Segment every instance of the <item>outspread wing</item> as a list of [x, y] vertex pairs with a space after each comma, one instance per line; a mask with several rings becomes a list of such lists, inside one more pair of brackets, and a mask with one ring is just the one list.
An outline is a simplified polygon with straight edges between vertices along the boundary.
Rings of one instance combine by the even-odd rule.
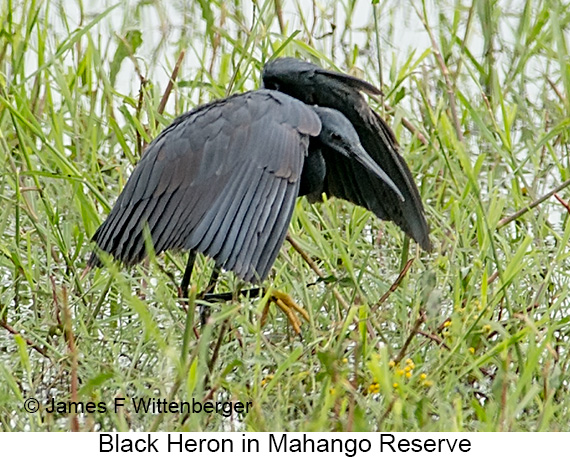
[[402, 156], [398, 152], [398, 146], [393, 133], [386, 123], [366, 102], [360, 92], [377, 93], [370, 84], [353, 77], [325, 70], [311, 63], [291, 58], [283, 58], [269, 62], [264, 68], [263, 75], [264, 87], [284, 92], [306, 103], [336, 109], [345, 115], [353, 125], [359, 136], [361, 144], [367, 152], [383, 169], [396, 185], [406, 200], [402, 203], [392, 190], [381, 180], [372, 174], [359, 163], [340, 157], [329, 158], [325, 156], [327, 172], [324, 191], [332, 195], [345, 199], [373, 211], [380, 218], [393, 221], [426, 250], [431, 250], [431, 243], [429, 239], [429, 230], [420, 196], [410, 171]]
[[[260, 90], [234, 96], [201, 107], [178, 118], [150, 144], [119, 197], [108, 218], [92, 237], [100, 248], [127, 264], [137, 263], [146, 256], [144, 229], [147, 225], [156, 253], [171, 249], [197, 250], [213, 258], [219, 266], [233, 271], [244, 280], [253, 281], [266, 277], [284, 240], [293, 210], [310, 136], [318, 136], [321, 126], [318, 116], [300, 101], [275, 91]], [[98, 262], [95, 255], [91, 263]]]

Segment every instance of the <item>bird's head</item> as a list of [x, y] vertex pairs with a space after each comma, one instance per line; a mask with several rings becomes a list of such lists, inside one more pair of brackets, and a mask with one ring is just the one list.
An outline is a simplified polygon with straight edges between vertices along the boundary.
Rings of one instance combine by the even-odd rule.
[[312, 106], [313, 109], [319, 117], [321, 121], [322, 127], [318, 138], [321, 143], [327, 147], [351, 160], [357, 161], [383, 181], [391, 188], [401, 201], [405, 201], [404, 197], [396, 185], [383, 169], [375, 162], [365, 150], [361, 144], [357, 133], [351, 123], [343, 114], [336, 110], [317, 106]]

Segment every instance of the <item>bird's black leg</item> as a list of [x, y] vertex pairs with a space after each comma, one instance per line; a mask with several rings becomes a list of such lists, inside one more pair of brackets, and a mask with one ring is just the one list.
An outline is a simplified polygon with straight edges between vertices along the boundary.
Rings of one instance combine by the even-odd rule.
[[[189, 295], [188, 293], [191, 277], [197, 254], [196, 250], [191, 250], [189, 253], [188, 260], [180, 287], [180, 294], [183, 300], [186, 301]], [[217, 265], [213, 271], [206, 289], [198, 295], [198, 299], [203, 299], [207, 294], [215, 288], [221, 269]], [[199, 304], [201, 324], [204, 325], [209, 315], [209, 308]]]
[[204, 296], [214, 290], [215, 287], [220, 274], [221, 268], [217, 266], [215, 266], [209, 281], [208, 285], [202, 294]]
[[181, 287], [181, 295], [184, 300], [188, 300], [188, 290], [193, 269], [196, 257], [196, 250], [191, 250], [189, 254], [187, 263], [181, 284], [180, 289]]
[[[216, 285], [221, 269], [220, 267], [216, 265], [212, 273], [208, 284], [206, 288], [199, 296], [202, 300], [212, 291], [213, 291]], [[200, 313], [200, 317], [201, 325], [205, 325], [206, 321], [209, 316], [210, 312], [209, 307], [207, 306], [200, 305], [199, 311]]]

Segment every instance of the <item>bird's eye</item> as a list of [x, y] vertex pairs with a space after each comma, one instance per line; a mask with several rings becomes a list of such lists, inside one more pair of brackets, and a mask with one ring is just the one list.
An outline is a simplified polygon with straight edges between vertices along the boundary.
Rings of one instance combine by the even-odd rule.
[[341, 135], [335, 132], [331, 133], [331, 138], [336, 141], [341, 141], [342, 138]]

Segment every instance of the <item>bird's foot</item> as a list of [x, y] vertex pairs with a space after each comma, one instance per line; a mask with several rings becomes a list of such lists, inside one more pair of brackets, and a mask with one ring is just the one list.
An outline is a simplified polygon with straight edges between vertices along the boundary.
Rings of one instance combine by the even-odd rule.
[[[270, 304], [275, 303], [278, 307], [284, 313], [291, 324], [296, 334], [301, 335], [301, 321], [297, 314], [298, 314], [309, 323], [309, 315], [306, 310], [298, 305], [288, 294], [276, 290], [272, 290], [268, 300], [263, 310], [261, 318], [261, 325], [264, 326], [267, 320]], [[208, 301], [225, 301], [235, 299], [235, 293], [205, 293], [202, 298]], [[251, 297], [257, 296], [261, 297], [265, 291], [263, 288], [252, 288], [254, 289], [241, 290], [238, 292], [242, 295], [247, 295]]]
[[273, 290], [263, 310], [261, 318], [261, 325], [264, 326], [267, 320], [270, 304], [275, 303], [278, 307], [286, 316], [296, 334], [301, 336], [301, 321], [298, 314], [309, 323], [309, 315], [306, 310], [301, 307], [287, 294], [281, 291]]

